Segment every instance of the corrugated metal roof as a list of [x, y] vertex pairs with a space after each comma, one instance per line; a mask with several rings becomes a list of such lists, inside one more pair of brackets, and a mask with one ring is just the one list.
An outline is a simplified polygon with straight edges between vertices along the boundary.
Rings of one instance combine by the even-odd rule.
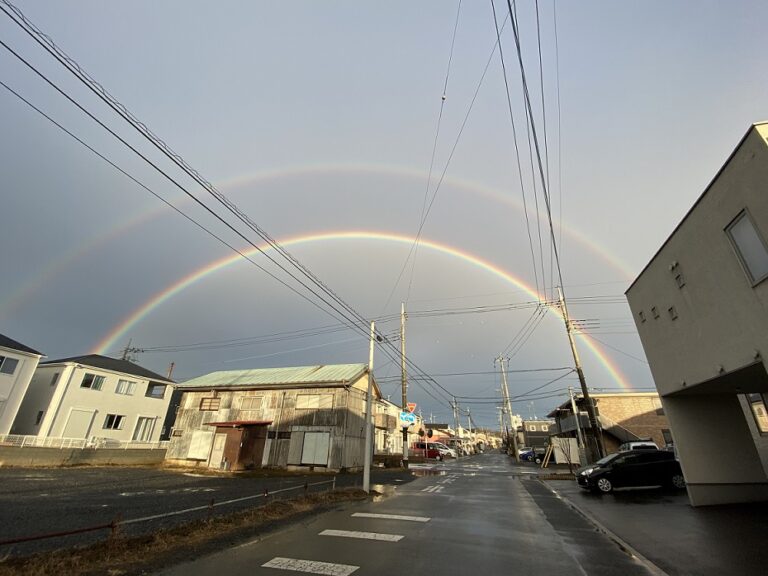
[[286, 385], [315, 385], [325, 383], [353, 382], [362, 376], [367, 368], [367, 364], [344, 364], [340, 365], [326, 365], [240, 370], [215, 372], [189, 380], [177, 385], [181, 389], [191, 389], [267, 387]]

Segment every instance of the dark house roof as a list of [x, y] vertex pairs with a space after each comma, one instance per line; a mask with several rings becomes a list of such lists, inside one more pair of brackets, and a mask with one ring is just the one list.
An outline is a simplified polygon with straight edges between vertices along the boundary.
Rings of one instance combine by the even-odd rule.
[[173, 380], [153, 372], [127, 360], [116, 359], [96, 354], [89, 354], [91, 355], [78, 356], [48, 361], [40, 364], [42, 365], [66, 363], [70, 362], [80, 364], [91, 367], [104, 369], [122, 373], [129, 374], [154, 381], [174, 383]]
[[41, 356], [45, 356], [42, 353], [35, 350], [1, 334], [0, 335], [0, 346], [22, 352], [24, 352]]

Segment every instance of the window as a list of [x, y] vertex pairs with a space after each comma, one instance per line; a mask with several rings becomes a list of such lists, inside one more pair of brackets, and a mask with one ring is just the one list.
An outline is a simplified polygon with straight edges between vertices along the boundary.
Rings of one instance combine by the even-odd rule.
[[119, 380], [116, 390], [116, 394], [127, 395], [133, 395], [135, 391], [136, 386], [136, 382], [125, 380]]
[[726, 229], [728, 235], [734, 247], [741, 262], [754, 284], [768, 277], [768, 251], [749, 214], [744, 209]]
[[220, 406], [220, 398], [202, 398], [200, 404], [199, 411], [218, 411]]
[[262, 407], [263, 397], [242, 397], [240, 410], [260, 410]]
[[173, 429], [171, 435], [173, 437], [180, 437], [182, 436], [184, 431], [181, 429]]
[[57, 384], [59, 377], [59, 373], [57, 372], [53, 374], [53, 375], [50, 382], [50, 386], [54, 386]]
[[164, 396], [166, 388], [166, 385], [153, 383], [147, 385], [147, 390], [145, 396], [153, 398], [162, 399]]
[[529, 425], [528, 427], [528, 431], [536, 431], [537, 429], [535, 425]]
[[133, 435], [132, 440], [142, 442], [150, 442], [154, 429], [156, 419], [151, 417], [138, 417], [137, 423]]
[[541, 428], [542, 431], [544, 432], [548, 432], [548, 425], [542, 425]]
[[329, 409], [333, 407], [333, 394], [298, 394], [296, 402], [296, 409]]
[[121, 415], [111, 414], [107, 414], [104, 424], [103, 428], [106, 429], [117, 430], [121, 430], [124, 422], [125, 416]]
[[19, 361], [17, 359], [0, 356], [0, 373], [5, 374], [11, 375], [14, 373]]
[[268, 438], [271, 439], [290, 439], [291, 437], [291, 432], [289, 431], [283, 431], [277, 432], [273, 431], [269, 431], [268, 434]]
[[101, 390], [105, 377], [89, 373], [86, 373], [81, 384], [81, 388], [89, 388], [93, 390]]
[[35, 423], [36, 426], [39, 426], [43, 418], [44, 412], [42, 410], [38, 412]]
[[768, 434], [768, 411], [764, 399], [760, 394], [755, 393], [751, 394], [747, 394], [746, 397], [749, 404], [758, 429], [761, 434]]

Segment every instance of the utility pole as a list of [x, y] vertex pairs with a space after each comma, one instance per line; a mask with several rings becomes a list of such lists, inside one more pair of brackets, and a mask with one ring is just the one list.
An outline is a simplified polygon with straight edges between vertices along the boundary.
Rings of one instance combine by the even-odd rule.
[[511, 432], [513, 452], [514, 458], [518, 464], [520, 461], [517, 439], [517, 432], [516, 428], [513, 424], [513, 416], [511, 400], [509, 393], [505, 367], [504, 364], [504, 359], [501, 355], [497, 360], [500, 362], [502, 377], [502, 381], [503, 385], [502, 390], [505, 401], [509, 419]]
[[504, 410], [503, 406], [498, 406], [500, 407], [497, 407], [499, 419], [499, 426], [500, 436], [503, 440], [504, 433], [503, 420], [503, 414]]
[[132, 339], [129, 339], [128, 343], [122, 352], [121, 359], [122, 360], [133, 362], [136, 362], [138, 353], [144, 352], [144, 350], [131, 346], [132, 342]]
[[580, 383], [583, 398], [585, 402], [597, 454], [597, 459], [602, 458], [605, 454], [602, 440], [593, 403], [589, 393], [587, 385], [578, 354], [572, 332], [572, 325], [568, 313], [567, 308], [561, 287], [558, 287], [559, 299], [560, 306], [574, 360], [577, 373]]
[[167, 378], [170, 380], [172, 377], [173, 371], [175, 367], [175, 362], [171, 362], [169, 366], [167, 374]]
[[461, 458], [461, 442], [459, 436], [459, 425], [460, 427], [458, 412], [458, 404], [454, 395], [452, 406], [453, 410], [454, 424], [454, 429], [455, 447], [457, 458]]
[[[405, 324], [406, 316], [404, 303], [401, 303], [401, 326], [400, 330], [401, 344], [401, 374], [402, 396], [402, 412], [408, 412], [407, 399], [407, 378], [405, 354]], [[403, 467], [408, 469], [408, 427], [403, 427], [403, 442], [402, 446], [403, 460]]]
[[363, 477], [363, 489], [366, 493], [370, 493], [370, 481], [371, 463], [373, 455], [372, 428], [375, 423], [372, 420], [373, 372], [374, 351], [375, 337], [375, 323], [372, 321], [370, 325], [370, 338], [369, 353], [368, 376], [366, 403], [366, 419], [365, 442], [365, 455]]

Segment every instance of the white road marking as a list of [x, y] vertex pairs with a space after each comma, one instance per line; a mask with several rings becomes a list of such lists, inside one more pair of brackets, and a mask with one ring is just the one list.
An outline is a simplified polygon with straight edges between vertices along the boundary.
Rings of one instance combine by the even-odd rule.
[[264, 567], [329, 576], [348, 576], [357, 570], [359, 566], [336, 564], [323, 562], [277, 557], [262, 565]]
[[367, 513], [355, 513], [351, 515], [354, 517], [360, 517], [382, 519], [387, 519], [408, 521], [421, 522], [427, 522], [432, 519], [429, 517], [414, 516], [398, 515], [387, 514]]
[[423, 492], [429, 492], [431, 493], [440, 492], [445, 488], [442, 486], [432, 485], [420, 490]]
[[386, 534], [369, 532], [338, 530], [326, 529], [318, 535], [343, 537], [383, 541], [396, 542], [402, 539], [405, 536], [393, 534]]

